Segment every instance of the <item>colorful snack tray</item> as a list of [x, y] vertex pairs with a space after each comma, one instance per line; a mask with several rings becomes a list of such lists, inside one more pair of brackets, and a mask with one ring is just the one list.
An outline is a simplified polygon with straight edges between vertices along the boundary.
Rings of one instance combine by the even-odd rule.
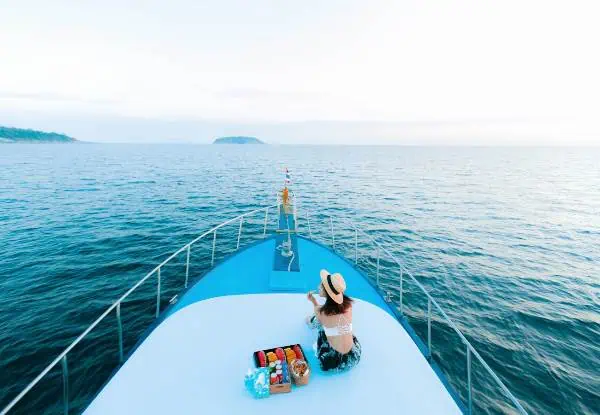
[[[308, 365], [304, 358], [303, 350], [299, 344], [292, 345], [260, 350], [254, 353], [255, 366], [265, 370], [267, 374], [266, 379], [271, 394], [283, 393], [290, 392], [292, 381], [298, 385], [303, 385], [308, 383]], [[294, 367], [295, 371], [291, 367], [295, 363]], [[304, 373], [306, 367], [307, 372]]]

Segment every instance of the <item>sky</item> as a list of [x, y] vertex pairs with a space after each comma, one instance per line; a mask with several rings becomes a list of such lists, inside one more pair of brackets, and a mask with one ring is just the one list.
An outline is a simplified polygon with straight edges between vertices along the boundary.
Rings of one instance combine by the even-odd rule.
[[60, 1], [0, 0], [0, 124], [65, 132], [82, 140], [124, 142], [209, 142], [216, 136], [232, 134], [255, 135], [272, 143], [421, 144], [537, 144], [600, 144], [600, 24], [600, 1], [370, 0], [288, 1], [284, 0], [160, 1]]

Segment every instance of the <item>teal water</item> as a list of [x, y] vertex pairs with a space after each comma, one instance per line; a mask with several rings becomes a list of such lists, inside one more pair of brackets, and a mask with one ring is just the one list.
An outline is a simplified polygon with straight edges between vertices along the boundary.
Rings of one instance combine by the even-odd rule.
[[[328, 243], [328, 223], [321, 211], [351, 218], [388, 247], [429, 290], [503, 381], [531, 413], [600, 414], [600, 149], [234, 146], [150, 145], [3, 145], [0, 151], [0, 408], [6, 404], [100, 314], [114, 300], [166, 256], [208, 228], [245, 211], [274, 203], [274, 192], [282, 182], [282, 166], [290, 167], [302, 205], [314, 211], [310, 224], [317, 237]], [[81, 409], [117, 363], [115, 318], [102, 323], [68, 356], [74, 412]], [[464, 394], [465, 370], [463, 346], [439, 317], [434, 316], [432, 328], [434, 355], [458, 392]], [[130, 349], [153, 317], [156, 288], [151, 283], [122, 307], [126, 349]], [[61, 365], [28, 395], [15, 413], [54, 413], [61, 410]], [[477, 412], [499, 413], [511, 411], [507, 401], [479, 367], [474, 367], [474, 396]], [[414, 287], [406, 286], [405, 308], [418, 334], [425, 337], [424, 300]], [[181, 262], [164, 271], [164, 303], [182, 287]], [[209, 243], [201, 244], [192, 259], [192, 275], [198, 276], [210, 265]], [[235, 247], [236, 226], [220, 235], [216, 258], [222, 258]], [[336, 225], [337, 249], [351, 255], [353, 232]], [[375, 267], [373, 250], [361, 239], [361, 269], [369, 274]], [[244, 228], [243, 244], [262, 233], [262, 218], [258, 217]], [[389, 261], [382, 260], [382, 276], [388, 286], [397, 282], [397, 271]]]

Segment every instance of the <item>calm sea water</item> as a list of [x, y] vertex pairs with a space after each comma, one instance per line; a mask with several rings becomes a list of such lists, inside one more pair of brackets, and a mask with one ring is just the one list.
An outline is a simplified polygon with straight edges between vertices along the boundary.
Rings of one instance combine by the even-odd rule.
[[[111, 303], [158, 262], [207, 228], [242, 212], [273, 203], [275, 191], [282, 182], [282, 166], [290, 167], [302, 205], [314, 211], [312, 230], [326, 242], [328, 222], [316, 212], [324, 211], [352, 219], [383, 242], [430, 291], [503, 381], [531, 413], [600, 414], [600, 149], [449, 148], [141, 145], [0, 145], [0, 407], [4, 406]], [[74, 412], [81, 410], [118, 361], [115, 317], [100, 324], [69, 356], [70, 397]], [[465, 353], [463, 345], [435, 312], [432, 325], [434, 356], [457, 390], [465, 397]], [[122, 306], [126, 352], [152, 320], [155, 303], [153, 283]], [[24, 400], [16, 413], [53, 413], [62, 411], [62, 377], [59, 364]], [[479, 365], [474, 364], [474, 398], [478, 412], [510, 412], [510, 405]], [[419, 335], [425, 336], [424, 298], [407, 283], [404, 306]], [[165, 271], [164, 303], [182, 286], [182, 261]], [[192, 274], [197, 277], [207, 268], [208, 246], [192, 254]], [[338, 249], [352, 255], [353, 233], [336, 225]], [[361, 267], [366, 273], [374, 271], [374, 252], [361, 240]], [[389, 287], [397, 284], [397, 271], [389, 261], [382, 260], [382, 279]], [[247, 243], [262, 232], [261, 216], [248, 224], [243, 237]], [[217, 247], [219, 257], [226, 256], [232, 242], [223, 234]]]

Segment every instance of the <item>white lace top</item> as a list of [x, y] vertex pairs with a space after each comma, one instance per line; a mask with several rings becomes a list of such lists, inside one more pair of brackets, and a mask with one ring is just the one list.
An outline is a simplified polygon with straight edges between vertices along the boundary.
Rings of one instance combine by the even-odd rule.
[[328, 337], [352, 334], [352, 323], [348, 321], [348, 320], [344, 315], [340, 315], [338, 319], [337, 325], [333, 327], [327, 327], [323, 326], [324, 332]]

